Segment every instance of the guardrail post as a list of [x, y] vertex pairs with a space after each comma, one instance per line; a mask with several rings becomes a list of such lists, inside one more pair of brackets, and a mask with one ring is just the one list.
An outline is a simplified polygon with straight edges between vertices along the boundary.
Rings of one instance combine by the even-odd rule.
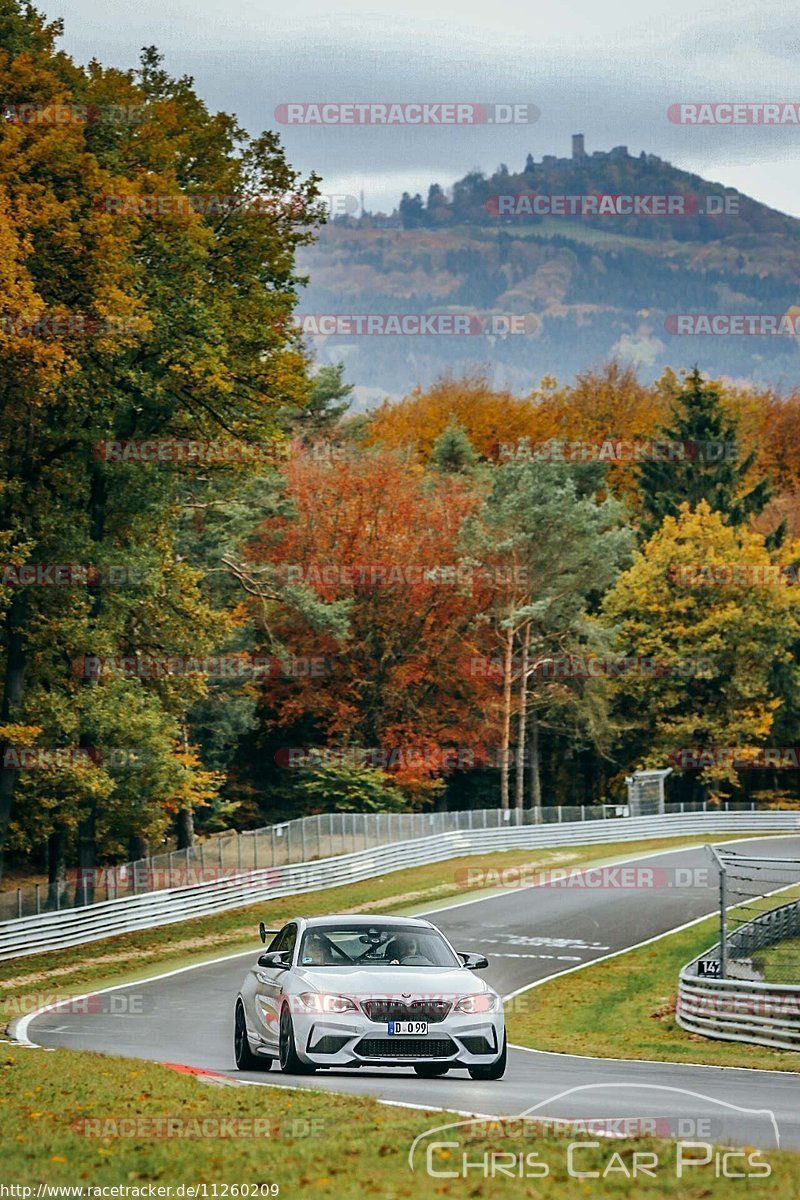
[[275, 829], [274, 824], [270, 826], [271, 840], [271, 864], [274, 868], [275, 864]]
[[242, 874], [242, 834], [237, 832], [237, 867], [238, 873]]
[[258, 869], [258, 829], [253, 834], [253, 868], [254, 870]]
[[169, 887], [172, 888], [173, 884], [173, 852], [170, 850], [168, 853], [168, 877]]
[[220, 879], [224, 874], [223, 847], [222, 844], [223, 840], [221, 836], [218, 840], [218, 849], [219, 871]]
[[581, 806], [581, 820], [582, 822], [586, 820], [585, 809], [586, 805], [582, 803]]
[[562, 823], [563, 815], [562, 805], [557, 806], [558, 818], [558, 823]]
[[188, 845], [185, 848], [185, 886], [190, 886], [190, 849]]
[[727, 969], [727, 886], [726, 869], [720, 860], [719, 884], [720, 906], [720, 977], [725, 980]]
[[36, 916], [40, 915], [41, 908], [40, 905], [40, 884], [37, 882], [35, 885], [36, 911]]
[[202, 840], [199, 847], [200, 853], [200, 858], [201, 876], [203, 881], [205, 882], [205, 866], [204, 847], [204, 843]]
[[18, 918], [22, 918], [22, 893], [20, 887], [17, 890], [17, 912]]

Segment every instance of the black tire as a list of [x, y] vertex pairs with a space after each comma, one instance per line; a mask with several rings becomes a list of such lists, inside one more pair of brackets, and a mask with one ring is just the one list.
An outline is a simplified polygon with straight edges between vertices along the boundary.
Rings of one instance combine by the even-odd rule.
[[242, 1003], [238, 1000], [235, 1012], [234, 1035], [234, 1050], [237, 1069], [251, 1071], [268, 1071], [271, 1067], [273, 1059], [267, 1057], [262, 1057], [254, 1054], [250, 1047], [247, 1037], [245, 1015]]
[[433, 1078], [445, 1075], [450, 1069], [448, 1064], [426, 1063], [414, 1064], [414, 1070], [417, 1075], [424, 1078]]
[[473, 1080], [484, 1081], [497, 1080], [503, 1077], [507, 1064], [507, 1042], [505, 1033], [504, 1032], [503, 1046], [499, 1057], [491, 1064], [487, 1066], [472, 1066], [468, 1067], [469, 1074]]
[[284, 1007], [281, 1013], [279, 1041], [279, 1060], [282, 1073], [292, 1074], [311, 1074], [316, 1070], [316, 1066], [303, 1063], [297, 1054], [292, 1021], [288, 1007]]

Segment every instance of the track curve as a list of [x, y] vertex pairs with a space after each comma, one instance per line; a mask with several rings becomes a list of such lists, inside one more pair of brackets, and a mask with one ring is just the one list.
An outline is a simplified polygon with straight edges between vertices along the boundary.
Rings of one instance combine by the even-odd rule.
[[[556, 1118], [655, 1117], [677, 1130], [682, 1120], [709, 1132], [707, 1139], [752, 1145], [800, 1147], [800, 1074], [583, 1057], [512, 1048], [505, 1079], [490, 1083], [474, 1082], [460, 1072], [432, 1080], [420, 1079], [409, 1070], [317, 1072], [313, 1088], [370, 1095], [387, 1102], [486, 1115], [531, 1114]], [[487, 979], [507, 998], [520, 995], [544, 980], [627, 950], [715, 912], [717, 879], [701, 846], [616, 860], [637, 871], [638, 887], [571, 888], [534, 886], [425, 910], [458, 948], [486, 953], [490, 963]], [[175, 1063], [230, 1075], [257, 1085], [309, 1086], [309, 1080], [273, 1073], [236, 1073], [232, 1053], [232, 1002], [253, 950], [107, 991], [136, 993], [141, 1000], [135, 1011], [74, 1013], [44, 1010], [16, 1023], [15, 1036], [44, 1047], [64, 1046]], [[800, 857], [800, 835], [737, 841], [739, 846], [783, 858]]]

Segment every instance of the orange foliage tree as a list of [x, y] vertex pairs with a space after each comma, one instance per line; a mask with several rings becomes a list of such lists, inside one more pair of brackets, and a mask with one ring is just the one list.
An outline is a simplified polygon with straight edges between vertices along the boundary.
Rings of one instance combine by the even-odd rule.
[[276, 726], [287, 727], [311, 717], [326, 744], [335, 747], [360, 747], [387, 756], [367, 760], [387, 766], [414, 801], [431, 794], [428, 783], [457, 764], [457, 749], [481, 738], [483, 717], [475, 693], [486, 681], [473, 679], [464, 666], [464, 647], [479, 614], [479, 598], [469, 569], [458, 567], [457, 548], [462, 522], [475, 511], [480, 498], [478, 484], [462, 477], [430, 476], [395, 451], [373, 450], [331, 463], [301, 457], [285, 465], [286, 493], [294, 512], [267, 523], [250, 549], [251, 559], [276, 571], [285, 581], [310, 588], [322, 602], [346, 601], [349, 605], [348, 633], [344, 639], [315, 631], [303, 617], [282, 615], [272, 629], [291, 655], [326, 659], [328, 669], [323, 676], [270, 682], [265, 701]]

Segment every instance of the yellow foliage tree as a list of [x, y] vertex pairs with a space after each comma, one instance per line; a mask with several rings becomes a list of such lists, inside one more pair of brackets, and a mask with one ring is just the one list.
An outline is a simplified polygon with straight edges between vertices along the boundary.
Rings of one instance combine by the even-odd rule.
[[[647, 660], [644, 668], [623, 674], [612, 684], [630, 765], [645, 768], [671, 764], [679, 770], [699, 770], [699, 781], [717, 796], [739, 782], [734, 758], [743, 761], [767, 744], [782, 699], [775, 684], [776, 670], [797, 673], [791, 650], [800, 632], [800, 589], [792, 585], [791, 574], [781, 575], [775, 556], [766, 549], [762, 534], [730, 526], [703, 501], [694, 510], [684, 503], [677, 518], [667, 517], [608, 595], [604, 608], [606, 618], [617, 630], [618, 650], [636, 660]], [[800, 545], [781, 550], [780, 561], [796, 561]]]

